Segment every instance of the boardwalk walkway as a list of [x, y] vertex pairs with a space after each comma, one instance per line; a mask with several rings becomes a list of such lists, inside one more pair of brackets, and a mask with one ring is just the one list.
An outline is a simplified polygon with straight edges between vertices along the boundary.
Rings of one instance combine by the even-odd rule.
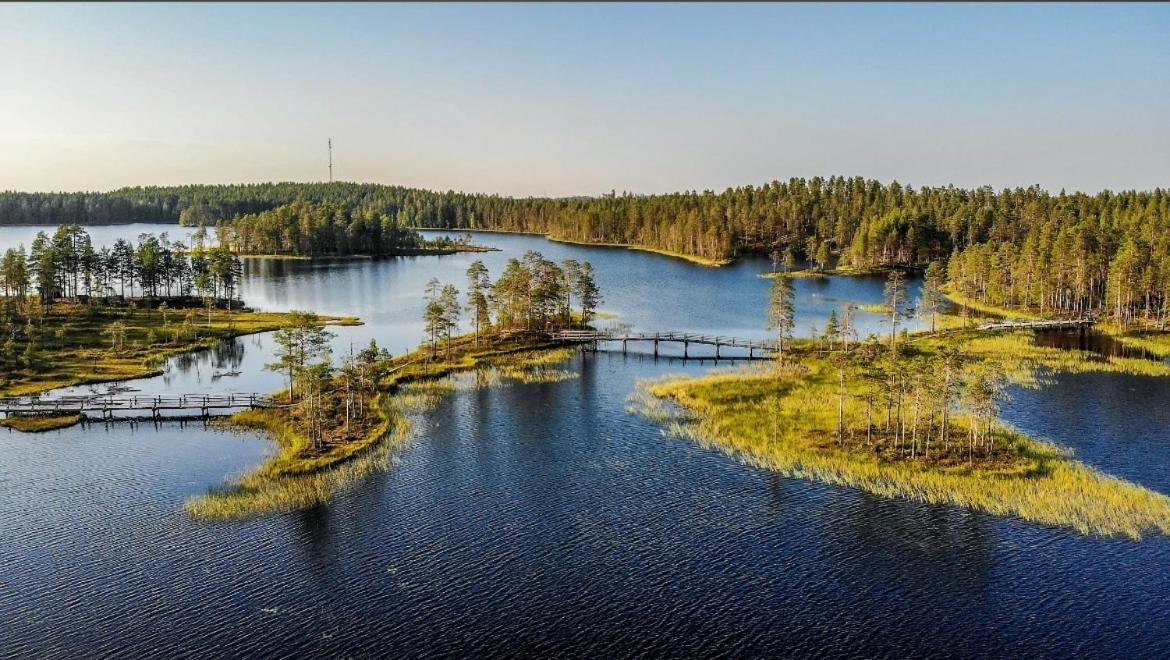
[[764, 358], [776, 350], [776, 342], [717, 335], [709, 335], [679, 332], [658, 332], [652, 333], [579, 330], [565, 330], [552, 334], [555, 340], [572, 343], [622, 342], [622, 352], [626, 352], [629, 342], [641, 342], [652, 343], [655, 357], [659, 354], [659, 344], [664, 343], [682, 344], [683, 350], [683, 358], [689, 357], [689, 348], [691, 344], [714, 346], [715, 350], [715, 358], [721, 358], [721, 348], [735, 348], [748, 350], [748, 359]]
[[0, 412], [7, 416], [16, 415], [76, 414], [92, 412], [100, 412], [103, 418], [112, 418], [116, 411], [135, 411], [150, 412], [152, 418], [161, 418], [165, 411], [189, 411], [207, 418], [211, 413], [250, 408], [266, 408], [283, 407], [288, 404], [278, 403], [270, 397], [252, 393], [227, 393], [221, 394], [146, 395], [109, 395], [67, 396], [43, 398], [37, 396], [0, 398]]

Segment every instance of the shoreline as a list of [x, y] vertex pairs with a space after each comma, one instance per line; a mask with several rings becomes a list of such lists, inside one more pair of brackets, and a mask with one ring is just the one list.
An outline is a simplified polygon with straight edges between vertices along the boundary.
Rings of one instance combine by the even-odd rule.
[[497, 251], [501, 249], [487, 246], [472, 245], [468, 246], [448, 248], [423, 248], [400, 251], [394, 254], [380, 255], [357, 254], [349, 255], [306, 255], [250, 253], [237, 255], [240, 259], [253, 260], [325, 261], [358, 260], [372, 260], [385, 259], [408, 256], [444, 256], [461, 253], [480, 253]]
[[443, 380], [451, 376], [484, 368], [500, 370], [499, 378], [524, 379], [526, 374], [561, 356], [556, 351], [569, 351], [560, 342], [533, 340], [475, 348], [469, 336], [463, 336], [452, 357], [435, 362], [423, 361], [425, 349], [406, 354], [393, 360], [394, 368], [380, 383], [373, 405], [377, 411], [378, 421], [359, 438], [331, 448], [322, 454], [311, 448], [311, 442], [294, 426], [285, 409], [243, 411], [224, 420], [221, 425], [230, 429], [260, 431], [276, 444], [277, 453], [229, 483], [187, 500], [183, 509], [196, 519], [212, 521], [241, 520], [316, 506], [328, 502], [332, 495], [373, 470], [383, 467], [390, 452], [404, 444], [411, 436], [413, 428], [408, 417], [437, 404], [444, 392]]
[[486, 233], [525, 235], [542, 237], [553, 242], [590, 247], [613, 248], [620, 248], [651, 253], [687, 261], [699, 265], [710, 267], [722, 267], [736, 262], [735, 258], [720, 260], [674, 252], [668, 250], [632, 244], [614, 243], [597, 243], [557, 237], [547, 233], [532, 231], [489, 229], [414, 227], [406, 227], [416, 231], [434, 231], [475, 233], [479, 232]]
[[[171, 359], [180, 355], [211, 349], [220, 341], [261, 333], [274, 331], [280, 328], [288, 313], [278, 312], [234, 311], [229, 315], [225, 310], [217, 309], [213, 316], [213, 325], [210, 329], [205, 325], [193, 326], [196, 331], [211, 331], [211, 335], [188, 340], [178, 345], [154, 345], [140, 348], [136, 354], [123, 349], [116, 351], [105, 342], [98, 345], [72, 347], [68, 350], [57, 349], [49, 354], [56, 363], [57, 373], [39, 369], [37, 377], [9, 383], [0, 388], [0, 396], [31, 396], [62, 388], [111, 383], [163, 375], [161, 366]], [[349, 326], [362, 324], [359, 318], [321, 316], [324, 325]], [[153, 323], [157, 310], [140, 310], [128, 313], [148, 317], [141, 320]], [[128, 327], [127, 332], [154, 332], [154, 325]], [[120, 322], [123, 317], [110, 317], [108, 323]], [[71, 368], [77, 373], [67, 373]]]
[[[1066, 450], [1018, 431], [995, 417], [984, 438], [997, 452], [985, 458], [981, 447], [965, 460], [966, 429], [986, 422], [956, 411], [952, 419], [952, 449], [959, 447], [958, 457], [936, 453], [933, 459], [908, 455], [905, 437], [877, 435], [871, 447], [865, 429], [856, 437], [858, 423], [865, 421], [868, 386], [860, 373], [851, 373], [839, 386], [834, 360], [806, 345], [793, 351], [793, 362], [784, 369], [759, 367], [650, 381], [641, 385], [629, 409], [658, 423], [667, 433], [724, 451], [751, 465], [809, 481], [855, 488], [884, 497], [953, 505], [1042, 524], [1070, 528], [1088, 536], [1140, 538], [1151, 533], [1170, 536], [1170, 496], [1112, 475], [1072, 458]], [[1113, 357], [1102, 363], [1086, 360], [1079, 352], [1035, 346], [1026, 331], [962, 332], [946, 336], [915, 332], [910, 357], [939, 356], [944, 350], [957, 350], [974, 369], [999, 370], [1007, 381], [1025, 387], [1040, 385], [1045, 372], [1108, 372], [1170, 377], [1170, 364]], [[837, 435], [839, 413], [848, 421], [847, 442]], [[838, 398], [844, 390], [843, 411], [838, 413]]]

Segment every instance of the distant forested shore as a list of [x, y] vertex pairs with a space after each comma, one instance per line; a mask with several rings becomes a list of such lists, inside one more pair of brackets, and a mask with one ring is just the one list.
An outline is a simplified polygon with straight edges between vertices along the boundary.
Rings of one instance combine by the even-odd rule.
[[345, 207], [360, 216], [372, 214], [382, 226], [527, 231], [576, 242], [638, 246], [720, 262], [747, 253], [769, 254], [777, 264], [806, 260], [822, 264], [832, 261], [852, 269], [920, 268], [937, 261], [947, 263], [947, 278], [956, 290], [978, 301], [1047, 313], [1075, 314], [1106, 313], [1125, 323], [1139, 318], [1165, 321], [1170, 307], [1170, 190], [1053, 194], [1036, 187], [1001, 190], [947, 187], [917, 188], [860, 178], [834, 177], [781, 181], [724, 190], [653, 195], [614, 194], [582, 198], [518, 198], [356, 183], [289, 183], [126, 188], [106, 193], [0, 193], [0, 224], [111, 224], [131, 222], [170, 222], [210, 226], [298, 202]]

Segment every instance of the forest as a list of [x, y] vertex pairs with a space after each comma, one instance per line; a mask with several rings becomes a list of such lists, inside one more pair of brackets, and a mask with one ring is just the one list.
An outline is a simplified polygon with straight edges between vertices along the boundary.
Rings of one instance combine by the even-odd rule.
[[[854, 177], [817, 177], [710, 191], [654, 195], [616, 194], [574, 198], [517, 198], [355, 183], [271, 184], [127, 188], [107, 193], [0, 193], [0, 224], [95, 224], [146, 221], [212, 225], [222, 220], [253, 216], [297, 201], [351, 208], [345, 231], [357, 215], [361, 232], [411, 227], [527, 231], [580, 242], [629, 244], [717, 260], [752, 253], [768, 254], [788, 264], [803, 259], [855, 270], [924, 267], [934, 260], [947, 262], [947, 279], [959, 293], [988, 304], [1060, 314], [1106, 314], [1125, 325], [1141, 319], [1165, 324], [1170, 305], [1170, 191], [1051, 194], [1036, 187], [995, 191], [990, 188], [913, 187]], [[264, 236], [263, 221], [254, 218], [244, 223], [249, 236]], [[321, 240], [340, 241], [339, 223]], [[268, 233], [266, 240], [288, 242], [291, 238]]]
[[6, 302], [12, 301], [19, 306], [27, 305], [29, 293], [35, 293], [39, 304], [50, 305], [58, 299], [157, 297], [188, 297], [195, 293], [207, 298], [232, 300], [237, 297], [242, 268], [239, 257], [223, 246], [206, 247], [206, 232], [196, 231], [191, 247], [180, 241], [170, 241], [167, 235], [140, 234], [136, 243], [120, 238], [110, 247], [95, 249], [87, 232], [78, 225], [62, 225], [51, 235], [39, 231], [28, 250], [23, 246], [6, 248], [0, 263], [0, 290]]
[[364, 255], [369, 256], [391, 256], [438, 250], [474, 249], [465, 243], [446, 238], [426, 240], [416, 231], [404, 228], [392, 217], [376, 210], [330, 203], [294, 202], [267, 211], [239, 216], [229, 221], [219, 221], [217, 231], [221, 244], [229, 245], [236, 253], [253, 255], [336, 256]]

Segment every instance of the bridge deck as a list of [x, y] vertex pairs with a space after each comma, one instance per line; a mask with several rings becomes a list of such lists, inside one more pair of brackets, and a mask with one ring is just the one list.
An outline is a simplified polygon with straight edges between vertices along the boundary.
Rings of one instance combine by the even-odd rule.
[[214, 410], [281, 407], [285, 405], [277, 402], [269, 397], [252, 393], [230, 393], [225, 394], [139, 395], [112, 395], [66, 396], [48, 398], [32, 397], [10, 397], [0, 398], [0, 413], [11, 415], [47, 414], [51, 413], [70, 414], [93, 412], [112, 413], [116, 411], [149, 411], [156, 416], [163, 411], [198, 411], [205, 415]]
[[776, 342], [767, 340], [748, 339], [730, 336], [675, 332], [616, 332], [577, 330], [567, 330], [553, 334], [555, 340], [574, 343], [622, 342], [624, 348], [628, 342], [653, 342], [656, 355], [659, 343], [668, 343], [683, 344], [685, 357], [690, 344], [715, 346], [717, 358], [721, 348], [738, 348], [748, 350], [749, 356], [754, 358], [756, 350], [761, 353], [760, 358], [776, 350]]

